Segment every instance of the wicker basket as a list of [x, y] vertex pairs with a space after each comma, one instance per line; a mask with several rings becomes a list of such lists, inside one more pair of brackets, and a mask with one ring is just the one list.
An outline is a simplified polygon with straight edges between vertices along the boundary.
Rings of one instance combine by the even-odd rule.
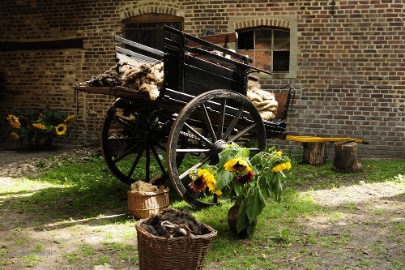
[[134, 192], [128, 191], [128, 208], [129, 214], [139, 219], [147, 218], [154, 214], [158, 214], [162, 209], [166, 208], [169, 204], [169, 188], [167, 187], [161, 191], [157, 192]]
[[214, 239], [218, 232], [206, 224], [202, 224], [208, 229], [208, 233], [201, 235], [193, 235], [178, 237], [161, 237], [151, 234], [141, 227], [141, 225], [144, 220], [140, 220], [136, 224], [138, 246], [139, 264], [140, 270], [160, 269], [161, 270], [185, 270], [202, 269], [205, 258]]

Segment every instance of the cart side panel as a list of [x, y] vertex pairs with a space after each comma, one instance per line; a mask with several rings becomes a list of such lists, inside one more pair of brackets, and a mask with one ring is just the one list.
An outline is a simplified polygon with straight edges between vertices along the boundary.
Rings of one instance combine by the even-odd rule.
[[[165, 72], [165, 87], [194, 96], [198, 95], [207, 91], [215, 89], [229, 89], [246, 95], [247, 79], [247, 75], [250, 67], [243, 63], [244, 57], [233, 52], [188, 35], [182, 32], [171, 29], [168, 37], [165, 38], [165, 54], [164, 58]], [[193, 47], [187, 46], [190, 39], [193, 43]], [[228, 54], [235, 58], [229, 59], [223, 55]], [[195, 47], [197, 42], [201, 42], [199, 47]]]
[[196, 57], [186, 56], [184, 65], [185, 69], [184, 86], [188, 94], [197, 95], [208, 90], [217, 89], [229, 89], [246, 95], [244, 84], [244, 78], [245, 70], [236, 66], [228, 68], [220, 66]]
[[179, 75], [183, 72], [179, 72], [180, 64], [180, 60], [179, 53], [172, 49], [167, 48], [165, 51], [164, 64], [164, 87], [167, 88], [182, 92], [183, 86], [182, 88], [182, 83], [179, 79]]

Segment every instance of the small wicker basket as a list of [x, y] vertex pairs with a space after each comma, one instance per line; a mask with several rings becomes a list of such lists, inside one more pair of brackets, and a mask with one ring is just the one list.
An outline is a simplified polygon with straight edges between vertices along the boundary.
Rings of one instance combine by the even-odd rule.
[[129, 214], [139, 219], [147, 218], [154, 214], [158, 214], [162, 210], [166, 208], [169, 204], [169, 188], [167, 187], [162, 190], [157, 192], [138, 192], [128, 191], [128, 210]]
[[139, 220], [136, 224], [138, 246], [139, 264], [139, 269], [142, 270], [158, 269], [163, 270], [187, 270], [202, 269], [204, 261], [211, 245], [218, 232], [206, 224], [202, 224], [208, 229], [208, 233], [201, 235], [195, 235], [191, 234], [187, 236], [175, 237], [161, 237], [153, 235], [141, 227], [141, 224], [146, 220]]

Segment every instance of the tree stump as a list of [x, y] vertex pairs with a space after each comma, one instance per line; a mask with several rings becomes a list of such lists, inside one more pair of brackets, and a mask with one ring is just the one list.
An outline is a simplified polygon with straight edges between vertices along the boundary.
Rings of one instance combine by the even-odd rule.
[[357, 157], [358, 148], [358, 144], [354, 142], [345, 142], [341, 143], [335, 143], [335, 151], [333, 167], [333, 171], [344, 172], [359, 172], [363, 170], [363, 166], [358, 162]]
[[320, 165], [325, 164], [327, 160], [327, 150], [326, 143], [324, 142], [304, 142], [302, 143], [303, 147], [303, 151], [302, 162], [303, 164]]

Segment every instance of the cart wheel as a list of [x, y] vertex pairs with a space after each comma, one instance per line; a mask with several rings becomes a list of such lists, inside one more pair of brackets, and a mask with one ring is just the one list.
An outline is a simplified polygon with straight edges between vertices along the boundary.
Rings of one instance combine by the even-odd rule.
[[[217, 198], [213, 195], [202, 193], [198, 193], [191, 190], [188, 185], [191, 180], [189, 176], [189, 172], [206, 164], [215, 164], [219, 161], [218, 154], [225, 148], [226, 144], [234, 142], [249, 148], [252, 153], [257, 152], [265, 149], [266, 143], [266, 135], [264, 126], [260, 115], [253, 104], [244, 95], [228, 90], [212, 90], [196, 97], [191, 101], [182, 109], [174, 122], [169, 134], [167, 154], [168, 170], [170, 178], [175, 189], [188, 203], [198, 208], [208, 207], [217, 203]], [[179, 154], [185, 157], [182, 165], [178, 166], [177, 162]], [[183, 141], [187, 141], [186, 145]]]
[[160, 109], [149, 106], [141, 106], [124, 99], [120, 99], [109, 109], [102, 128], [101, 141], [102, 152], [107, 165], [112, 173], [120, 180], [125, 183], [130, 184], [138, 180], [142, 180], [148, 182], [154, 182], [158, 179], [167, 179], [168, 175], [166, 171], [167, 167], [165, 163], [167, 135], [173, 122], [171, 114]]

